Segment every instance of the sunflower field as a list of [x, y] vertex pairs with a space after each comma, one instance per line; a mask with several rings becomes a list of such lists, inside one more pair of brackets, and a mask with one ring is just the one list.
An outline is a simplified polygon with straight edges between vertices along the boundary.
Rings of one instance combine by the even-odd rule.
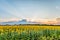
[[7, 25], [3, 26], [5, 25], [0, 25], [0, 40], [60, 40], [60, 26], [45, 26], [33, 25], [34, 26], [28, 25]]

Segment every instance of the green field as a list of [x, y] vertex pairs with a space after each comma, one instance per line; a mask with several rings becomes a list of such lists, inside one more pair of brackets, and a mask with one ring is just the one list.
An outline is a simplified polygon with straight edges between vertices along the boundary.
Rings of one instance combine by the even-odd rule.
[[4, 25], [0, 25], [0, 40], [60, 40], [60, 26], [46, 26], [34, 25], [8, 25], [2, 26]]

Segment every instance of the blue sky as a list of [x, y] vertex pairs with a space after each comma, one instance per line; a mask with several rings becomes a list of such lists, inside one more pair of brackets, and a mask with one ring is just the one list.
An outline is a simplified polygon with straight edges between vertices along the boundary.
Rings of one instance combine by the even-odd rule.
[[31, 19], [36, 18], [38, 19], [41, 18], [45, 19], [46, 18], [50, 19], [55, 18], [59, 18], [60, 16], [60, 0], [0, 0], [0, 19], [4, 19], [15, 18], [33, 18]]

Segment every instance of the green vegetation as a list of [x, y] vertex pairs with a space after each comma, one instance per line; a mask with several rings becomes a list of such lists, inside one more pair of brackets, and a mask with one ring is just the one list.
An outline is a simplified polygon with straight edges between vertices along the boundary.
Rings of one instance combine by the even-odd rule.
[[[15, 25], [15, 26], [0, 26], [0, 40], [60, 40], [60, 30], [59, 30], [57, 28], [53, 30], [53, 29], [49, 29], [47, 27], [49, 27], [49, 26], [45, 26], [44, 27], [42, 26], [42, 30], [40, 26], [21, 26], [19, 25], [19, 26], [17, 26]], [[46, 27], [47, 29], [43, 29], [44, 28]], [[53, 27], [55, 27], [55, 26], [52, 26], [51, 28]], [[57, 26], [56, 26], [57, 27]]]

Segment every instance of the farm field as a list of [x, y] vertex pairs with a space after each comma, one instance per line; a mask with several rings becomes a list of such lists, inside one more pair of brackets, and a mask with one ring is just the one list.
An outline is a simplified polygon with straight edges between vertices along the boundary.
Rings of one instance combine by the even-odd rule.
[[46, 26], [34, 25], [8, 25], [2, 26], [4, 25], [0, 25], [0, 40], [60, 40], [60, 26]]

